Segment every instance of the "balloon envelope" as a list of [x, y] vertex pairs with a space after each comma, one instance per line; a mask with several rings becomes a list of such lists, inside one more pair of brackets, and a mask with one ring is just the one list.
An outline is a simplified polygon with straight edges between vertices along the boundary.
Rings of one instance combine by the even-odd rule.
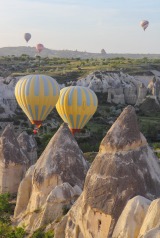
[[30, 33], [26, 33], [25, 32], [24, 37], [27, 43], [31, 38], [31, 34]]
[[36, 47], [37, 51], [40, 53], [44, 48], [43, 44], [37, 44]]
[[60, 91], [60, 96], [58, 101], [56, 105], [56, 108], [58, 112], [62, 119], [66, 122], [73, 133], [83, 128], [87, 123], [96, 111], [98, 104], [97, 96], [96, 95], [93, 91], [86, 87], [76, 86], [72, 86], [64, 88]]
[[52, 110], [56, 104], [58, 100], [60, 91], [59, 86], [55, 79], [49, 76], [43, 75], [28, 75], [26, 76], [21, 78], [17, 83], [15, 87], [15, 96], [18, 103], [31, 122], [31, 123], [36, 125], [37, 127], [41, 127], [42, 122]]
[[145, 32], [145, 30], [148, 26], [149, 25], [149, 21], [145, 20], [141, 21], [140, 24], [141, 26], [144, 30]]

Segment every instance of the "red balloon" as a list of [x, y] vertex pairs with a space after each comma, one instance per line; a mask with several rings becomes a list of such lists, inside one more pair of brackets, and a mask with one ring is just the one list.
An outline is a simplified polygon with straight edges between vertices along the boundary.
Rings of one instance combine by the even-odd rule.
[[33, 131], [34, 134], [37, 134], [38, 132], [35, 128]]
[[37, 44], [36, 46], [36, 50], [40, 53], [44, 48], [43, 44]]

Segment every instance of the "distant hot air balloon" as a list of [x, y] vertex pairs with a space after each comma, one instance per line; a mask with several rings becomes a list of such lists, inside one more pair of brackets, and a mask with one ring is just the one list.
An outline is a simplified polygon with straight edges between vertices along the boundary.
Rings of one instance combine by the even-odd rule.
[[15, 96], [18, 103], [31, 122], [31, 123], [36, 125], [35, 129], [39, 128], [42, 124], [43, 121], [52, 110], [56, 104], [58, 100], [60, 92], [58, 82], [57, 84], [56, 80], [49, 76], [43, 75], [29, 75], [22, 77], [17, 83], [15, 87]]
[[145, 30], [148, 26], [149, 25], [149, 21], [145, 20], [141, 21], [140, 24], [141, 26], [144, 30], [145, 32]]
[[70, 129], [73, 134], [76, 132], [80, 131], [87, 123], [96, 111], [98, 103], [97, 97], [95, 93], [93, 91], [86, 87], [76, 86], [72, 86], [64, 88], [60, 91], [60, 96], [58, 101], [56, 105], [56, 108], [58, 112], [61, 117], [68, 125]]
[[36, 46], [36, 50], [40, 53], [44, 48], [43, 44], [37, 44]]
[[25, 33], [24, 35], [24, 39], [26, 40], [27, 43], [31, 38], [31, 34], [29, 33]]

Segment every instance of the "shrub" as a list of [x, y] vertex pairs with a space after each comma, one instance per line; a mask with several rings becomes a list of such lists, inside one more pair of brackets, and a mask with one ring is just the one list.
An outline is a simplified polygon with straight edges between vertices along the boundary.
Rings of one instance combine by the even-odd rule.
[[66, 205], [65, 205], [62, 207], [63, 215], [66, 215], [70, 209], [70, 207]]
[[20, 121], [15, 121], [14, 120], [13, 125], [20, 125]]
[[0, 222], [0, 237], [3, 238], [24, 238], [26, 234], [26, 233], [23, 228], [19, 227], [18, 228], [14, 228], [9, 225], [5, 223]]
[[45, 233], [44, 228], [40, 228], [36, 230], [31, 237], [32, 238], [54, 238], [54, 232], [53, 231], [49, 231]]
[[16, 227], [14, 230], [15, 238], [24, 238], [26, 234], [25, 230], [21, 227]]
[[12, 209], [11, 208], [11, 203], [10, 205], [9, 200], [10, 196], [9, 193], [4, 193], [6, 194], [1, 194], [0, 197], [0, 222], [4, 222], [8, 224], [10, 223], [10, 217], [11, 213], [10, 215]]
[[10, 194], [8, 193], [4, 193], [6, 194], [0, 194], [0, 212], [5, 212], [9, 213], [11, 210], [11, 206], [9, 202]]

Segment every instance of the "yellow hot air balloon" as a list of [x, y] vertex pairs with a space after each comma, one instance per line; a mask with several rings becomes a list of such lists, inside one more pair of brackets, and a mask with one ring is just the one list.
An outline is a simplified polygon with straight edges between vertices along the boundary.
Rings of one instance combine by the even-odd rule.
[[15, 96], [18, 103], [31, 122], [31, 123], [36, 125], [36, 128], [39, 128], [42, 124], [42, 122], [52, 110], [56, 104], [58, 100], [60, 92], [58, 82], [57, 84], [56, 80], [49, 76], [43, 75], [29, 75], [22, 77], [17, 83], [15, 87]]
[[70, 129], [73, 134], [83, 128], [93, 115], [96, 111], [98, 103], [97, 97], [95, 93], [93, 91], [86, 87], [76, 86], [71, 86], [69, 87], [63, 88], [60, 92], [60, 96], [58, 101], [56, 105], [56, 108], [58, 112], [61, 117], [68, 125]]

